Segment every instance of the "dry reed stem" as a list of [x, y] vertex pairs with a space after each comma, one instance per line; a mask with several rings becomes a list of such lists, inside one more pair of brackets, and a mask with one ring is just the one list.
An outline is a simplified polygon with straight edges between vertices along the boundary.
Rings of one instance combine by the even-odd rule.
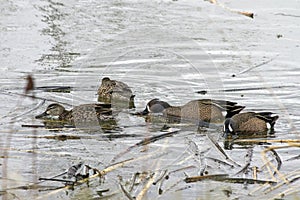
[[[137, 195], [136, 200], [140, 200], [143, 199], [143, 198], [146, 194], [149, 189], [153, 184], [158, 175], [156, 174], [158, 173], [154, 173], [150, 178], [140, 193]], [[165, 140], [165, 144], [163, 145], [161, 145], [163, 146], [156, 151], [162, 152], [165, 152], [165, 150], [167, 147], [168, 140]], [[160, 167], [160, 159], [159, 162], [156, 163], [156, 169], [159, 169]]]
[[267, 166], [269, 173], [273, 179], [273, 180], [277, 180], [276, 179], [271, 170], [272, 167], [274, 171], [275, 171], [282, 180], [288, 184], [289, 182], [285, 176], [280, 172], [279, 171], [271, 162], [271, 161], [267, 159], [266, 154], [268, 152], [272, 150], [279, 149], [294, 147], [300, 147], [300, 144], [290, 143], [292, 144], [290, 144], [286, 146], [272, 146], [267, 148], [261, 152], [262, 158]]
[[271, 200], [275, 199], [279, 199], [283, 197], [285, 197], [294, 193], [300, 192], [299, 190], [299, 186], [292, 186], [294, 187], [289, 186], [289, 188], [281, 192], [275, 196], [271, 198], [270, 199], [270, 200], [273, 199]]
[[[112, 171], [124, 166], [126, 164], [130, 164], [128, 163], [134, 162], [139, 160], [148, 159], [154, 155], [147, 155], [145, 156], [140, 156], [142, 157], [128, 159], [114, 164], [102, 170], [97, 170], [96, 169], [97, 173], [87, 178], [81, 180], [76, 183], [75, 185], [79, 185], [84, 183], [92, 179], [96, 178], [100, 176], [100, 177]], [[52, 195], [65, 190], [68, 189], [72, 188], [74, 186], [65, 186], [65, 187], [58, 189], [44, 195], [37, 197], [37, 199], [43, 199], [48, 198]], [[156, 152], [161, 152], [157, 150]]]
[[183, 180], [185, 181], [183, 182], [190, 183], [196, 182], [209, 179], [210, 180], [223, 180], [227, 178], [228, 176], [228, 174], [212, 174], [212, 175], [196, 176], [191, 177], [187, 177]]
[[217, 0], [209, 0], [210, 3], [217, 5], [231, 12], [239, 14], [252, 18], [254, 18], [254, 14], [251, 12], [247, 12], [234, 10], [222, 4], [217, 2]]
[[236, 139], [235, 142], [240, 143], [300, 143], [300, 139]]
[[148, 181], [144, 187], [136, 197], [136, 200], [142, 200], [148, 191], [151, 186], [152, 186], [154, 181], [156, 178], [156, 174], [155, 174], [151, 176]]
[[[273, 187], [271, 187], [265, 190], [265, 192], [266, 194], [280, 188], [281, 187], [287, 184], [287, 183], [283, 181], [278, 183], [277, 184], [277, 185]], [[290, 174], [287, 174], [286, 177], [288, 179], [293, 177], [291, 176], [299, 176], [300, 178], [300, 171], [298, 171], [300, 170], [296, 171]]]
[[[275, 187], [270, 186], [270, 184], [268, 183], [260, 186], [250, 192], [249, 191], [249, 195], [253, 195], [258, 194], [259, 190], [263, 190], [262, 192], [265, 194], [267, 194], [277, 189], [278, 189], [286, 184], [286, 182], [282, 181], [283, 182], [278, 182]], [[298, 176], [300, 177], [300, 171], [298, 170], [296, 170], [291, 173], [287, 174], [286, 177], [288, 179], [290, 179], [293, 175]]]
[[135, 198], [134, 199], [131, 195], [125, 188], [121, 183], [120, 181], [119, 184], [121, 188], [122, 191], [126, 197], [130, 200], [134, 200]]

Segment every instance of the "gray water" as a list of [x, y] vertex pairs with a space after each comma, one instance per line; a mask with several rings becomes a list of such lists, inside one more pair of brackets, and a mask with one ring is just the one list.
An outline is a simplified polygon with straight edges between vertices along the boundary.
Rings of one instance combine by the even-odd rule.
[[[129, 194], [134, 197], [146, 199], [241, 199], [274, 198], [295, 199], [299, 196], [298, 181], [280, 185], [286, 177], [290, 180], [299, 176], [299, 143], [274, 142], [253, 145], [253, 155], [249, 170], [255, 166], [259, 168], [258, 179], [277, 181], [279, 186], [271, 190], [265, 190], [269, 186], [258, 184], [249, 185], [209, 180], [193, 183], [184, 183], [185, 176], [197, 176], [201, 167], [198, 159], [192, 152], [198, 149], [205, 155], [208, 175], [227, 174], [233, 177], [253, 178], [252, 171], [237, 174], [243, 167], [233, 167], [215, 162], [210, 157], [227, 161], [217, 148], [208, 139], [206, 133], [222, 146], [221, 129], [206, 129], [199, 131], [194, 125], [168, 125], [181, 131], [177, 134], [127, 152], [126, 149], [148, 137], [161, 134], [162, 123], [145, 122], [144, 118], [127, 113], [143, 110], [147, 102], [153, 98], [159, 98], [173, 105], [181, 105], [193, 99], [205, 98], [224, 99], [237, 102], [246, 106], [245, 111], [271, 111], [280, 116], [275, 127], [275, 135], [269, 139], [286, 141], [299, 138], [300, 116], [299, 88], [300, 38], [300, 2], [296, 0], [286, 1], [221, 1], [222, 5], [213, 5], [206, 1], [130, 1], [40, 1], [30, 2], [19, 0], [15, 1], [3, 0], [0, 7], [0, 27], [1, 103], [1, 193], [2, 199], [101, 199], [97, 191], [110, 189], [102, 198], [113, 199], [127, 199], [119, 184], [123, 184], [128, 191], [135, 172], [144, 173], [147, 178], [140, 181]], [[28, 128], [21, 125], [43, 125], [33, 117], [41, 113], [53, 100], [71, 105], [97, 102], [96, 92], [101, 80], [105, 76], [128, 83], [135, 95], [136, 110], [125, 110], [117, 116], [118, 129], [111, 134], [83, 129], [69, 128], [54, 131], [43, 128]], [[38, 182], [39, 177], [52, 177], [63, 172], [71, 166], [81, 161], [100, 170], [116, 162], [120, 162], [131, 158], [136, 159], [112, 171], [105, 176], [104, 183], [100, 184], [97, 178], [91, 180], [88, 188], [86, 184], [76, 186], [73, 190], [53, 188], [64, 185], [60, 183], [46, 182], [39, 184], [40, 188], [26, 190], [22, 189], [9, 189]], [[35, 96], [48, 99], [45, 103], [39, 99], [25, 98], [17, 94], [23, 94], [28, 73], [34, 77], [36, 87], [55, 86], [67, 86], [72, 88], [69, 93], [48, 92], [44, 90], [35, 89]], [[237, 145], [231, 150], [225, 150], [232, 160], [244, 166], [246, 162], [249, 145]], [[273, 147], [283, 163], [274, 177], [272, 175], [274, 168], [265, 165], [268, 159], [276, 167], [277, 163], [273, 152], [267, 151], [265, 158], [263, 151]], [[173, 172], [168, 179], [144, 189], [153, 172], [155, 182], [164, 171]], [[58, 140], [45, 137], [57, 135], [79, 136], [81, 139]], [[241, 11], [254, 12], [254, 19], [230, 11], [223, 6]], [[196, 92], [206, 90], [205, 96]], [[159, 194], [160, 187], [164, 192]]]

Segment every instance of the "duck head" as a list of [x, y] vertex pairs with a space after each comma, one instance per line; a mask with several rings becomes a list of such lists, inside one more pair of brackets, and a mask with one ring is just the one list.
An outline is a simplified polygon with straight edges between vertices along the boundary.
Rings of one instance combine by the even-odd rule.
[[169, 107], [172, 107], [166, 102], [158, 100], [160, 99], [154, 98], [156, 99], [153, 99], [147, 103], [146, 108], [139, 114], [144, 115], [146, 115], [150, 113], [159, 113], [163, 112], [163, 110]]
[[236, 134], [234, 129], [235, 125], [234, 119], [233, 121], [231, 118], [227, 118], [224, 123], [223, 130], [223, 137], [226, 138], [227, 138], [231, 136]]
[[65, 109], [62, 105], [54, 103], [55, 104], [51, 104], [47, 107], [46, 111], [39, 115], [35, 116], [36, 119], [48, 119], [46, 118], [55, 119], [59, 119], [66, 110]]

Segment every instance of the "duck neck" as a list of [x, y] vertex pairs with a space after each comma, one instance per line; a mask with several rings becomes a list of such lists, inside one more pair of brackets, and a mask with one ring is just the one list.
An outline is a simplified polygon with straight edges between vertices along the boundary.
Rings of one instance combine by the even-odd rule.
[[60, 116], [59, 115], [60, 120], [68, 120], [72, 115], [72, 109], [71, 111], [65, 110], [64, 111]]

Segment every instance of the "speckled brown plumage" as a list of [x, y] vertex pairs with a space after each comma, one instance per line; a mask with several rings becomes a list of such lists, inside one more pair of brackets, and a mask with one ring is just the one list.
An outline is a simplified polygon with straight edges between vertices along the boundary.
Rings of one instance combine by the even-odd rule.
[[205, 99], [193, 100], [189, 102], [182, 106], [172, 106], [165, 102], [158, 99], [154, 99], [149, 101], [145, 109], [142, 113], [146, 114], [150, 112], [162, 112], [166, 117], [171, 118], [176, 118], [178, 122], [182, 119], [197, 121], [211, 122], [216, 123], [223, 122], [225, 118], [221, 112], [226, 111], [227, 113], [226, 117], [231, 116], [235, 114], [240, 112], [245, 107], [236, 105], [238, 103], [227, 101], [219, 100]]
[[240, 132], [256, 132], [265, 131], [267, 130], [267, 126], [265, 121], [256, 117], [255, 114], [256, 113], [242, 113], [239, 115], [233, 116], [232, 118], [236, 123], [236, 127], [235, 125], [234, 129]]
[[109, 104], [84, 104], [77, 106], [76, 106], [71, 110], [69, 111], [65, 109], [62, 105], [58, 104], [54, 103], [56, 104], [50, 104], [47, 108], [45, 112], [35, 117], [38, 119], [44, 119], [46, 118], [55, 119], [68, 122], [72, 124], [78, 123], [95, 122], [102, 120], [113, 119], [112, 114], [111, 105]]
[[230, 119], [226, 119], [224, 126], [226, 132], [226, 130], [229, 132], [235, 134], [260, 134], [265, 133], [267, 132], [269, 128], [268, 128], [267, 124], [269, 124], [271, 129], [273, 129], [276, 121], [279, 117], [277, 116], [270, 116], [274, 113], [268, 112], [262, 112], [258, 113], [252, 112], [247, 112], [245, 113], [240, 113], [236, 115], [235, 115]]
[[128, 103], [129, 104], [129, 108], [134, 108], [134, 96], [132, 93], [132, 91], [127, 84], [124, 83], [119, 81], [109, 79], [108, 77], [104, 77], [99, 88], [97, 93], [98, 95], [98, 101], [100, 101], [106, 103], [112, 103], [112, 100], [119, 103], [122, 102], [127, 104]]
[[176, 107], [177, 106], [167, 108], [162, 112], [168, 117], [173, 117], [171, 116], [178, 117], [184, 119], [201, 120], [207, 122], [221, 122], [225, 119], [220, 108], [212, 104], [206, 104], [198, 100], [193, 100], [195, 101], [191, 101], [186, 104], [182, 106]]

